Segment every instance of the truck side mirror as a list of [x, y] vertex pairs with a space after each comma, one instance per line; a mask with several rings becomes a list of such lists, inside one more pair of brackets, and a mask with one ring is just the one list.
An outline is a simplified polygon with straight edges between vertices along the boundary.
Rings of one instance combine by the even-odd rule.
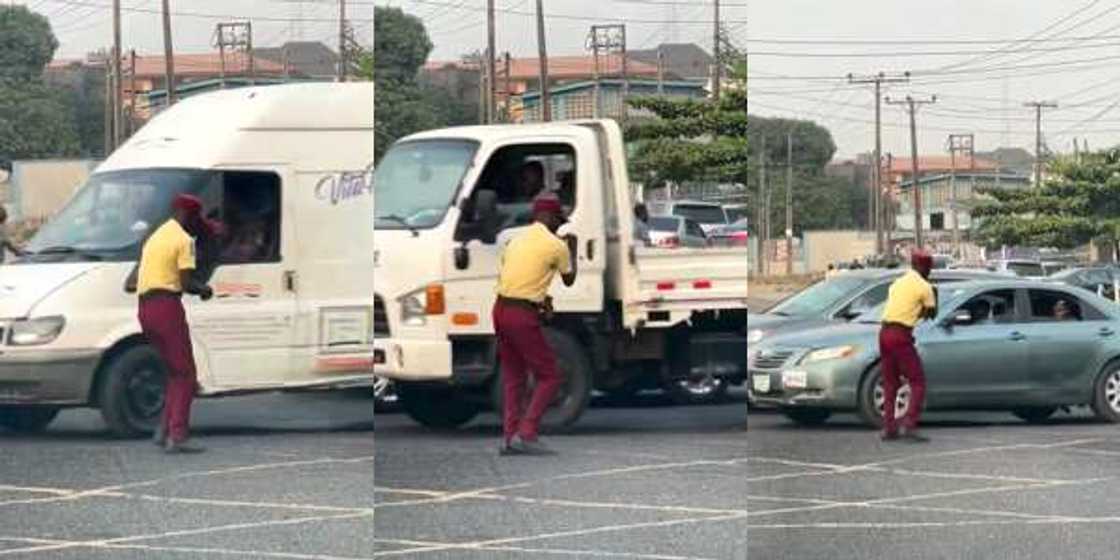
[[465, 242], [461, 245], [454, 248], [454, 261], [456, 269], [461, 270], [465, 270], [469, 268], [470, 264], [470, 252]]

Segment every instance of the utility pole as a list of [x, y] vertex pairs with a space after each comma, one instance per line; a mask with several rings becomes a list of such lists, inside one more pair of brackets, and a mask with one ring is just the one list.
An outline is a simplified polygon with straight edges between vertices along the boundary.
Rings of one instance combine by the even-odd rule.
[[[113, 126], [112, 119], [113, 113], [111, 105], [113, 101], [112, 74], [111, 58], [106, 58], [104, 98], [105, 105], [103, 126], [104, 124], [104, 132], [103, 136], [104, 144], [104, 156], [107, 157], [114, 151], [113, 142]], [[110, 47], [110, 57], [112, 50]]]
[[512, 119], [511, 107], [512, 91], [512, 79], [511, 75], [512, 67], [511, 52], [506, 51], [504, 55], [504, 60], [505, 82], [504, 88], [505, 92], [504, 96], [505, 110], [505, 118], [506, 122], [510, 122]]
[[881, 202], [885, 207], [883, 210], [883, 226], [885, 246], [886, 253], [893, 253], [892, 248], [892, 232], [895, 226], [895, 214], [893, 200], [893, 193], [891, 189], [892, 182], [889, 180], [891, 176], [891, 171], [893, 168], [893, 154], [889, 152], [886, 155], [886, 166], [888, 181], [886, 187], [886, 194], [881, 193]]
[[792, 133], [787, 133], [787, 174], [785, 199], [786, 221], [785, 237], [786, 241], [786, 276], [792, 276], [793, 272], [793, 213], [792, 200], [793, 178], [792, 139]]
[[487, 93], [487, 124], [492, 124], [496, 119], [496, 46], [495, 27], [496, 23], [495, 10], [495, 0], [487, 0], [487, 37], [488, 45], [486, 61], [489, 79]]
[[658, 78], [658, 95], [664, 95], [664, 53], [661, 47], [659, 45], [657, 52]]
[[1041, 114], [1043, 108], [1055, 108], [1058, 106], [1056, 102], [1036, 101], [1024, 103], [1024, 106], [1034, 108], [1036, 113], [1036, 136], [1035, 187], [1041, 187], [1042, 161], [1042, 153]]
[[873, 204], [876, 213], [874, 221], [876, 232], [876, 254], [882, 254], [885, 248], [884, 244], [882, 175], [881, 170], [882, 161], [881, 116], [882, 83], [902, 83], [909, 82], [909, 72], [905, 72], [900, 76], [888, 76], [884, 71], [872, 76], [857, 77], [852, 74], [848, 75], [849, 84], [875, 84], [875, 132], [876, 142], [874, 158], [875, 166], [874, 178], [875, 198]]
[[627, 42], [626, 27], [623, 23], [621, 26], [621, 63], [622, 85], [620, 115], [622, 120], [625, 121], [628, 114], [627, 100], [629, 95], [629, 87], [627, 57]]
[[549, 78], [544, 16], [543, 9], [543, 0], [536, 0], [537, 29], [539, 52], [540, 79], [541, 95], [540, 99], [542, 107], [542, 122], [551, 122], [551, 100], [548, 82]]
[[137, 82], [136, 69], [137, 57], [135, 49], [130, 49], [130, 92], [129, 97], [130, 101], [129, 124], [129, 135], [133, 134], [137, 127], [137, 117], [136, 113], [137, 107]]
[[718, 101], [721, 94], [721, 80], [722, 68], [721, 43], [720, 18], [720, 0], [713, 0], [714, 23], [713, 26], [713, 50], [714, 66], [712, 72], [712, 87], [713, 99]]
[[759, 194], [756, 206], [756, 221], [758, 233], [758, 249], [757, 262], [758, 273], [761, 275], [765, 274], [766, 249], [765, 244], [766, 237], [765, 233], [766, 229], [766, 208], [765, 204], [766, 194], [766, 180], [767, 176], [766, 165], [766, 136], [760, 137], [759, 168]]
[[173, 44], [171, 32], [171, 20], [169, 0], [162, 0], [162, 17], [164, 41], [165, 61], [166, 76], [167, 86], [166, 90], [167, 96], [167, 106], [170, 107], [175, 101], [176, 96], [174, 63]]
[[909, 113], [910, 121], [911, 150], [912, 160], [912, 173], [911, 184], [913, 192], [915, 243], [916, 248], [921, 249], [924, 245], [923, 232], [921, 194], [919, 183], [919, 171], [916, 126], [916, 113], [919, 106], [926, 104], [932, 104], [936, 102], [936, 96], [932, 96], [928, 99], [917, 99], [909, 95], [903, 100], [892, 100], [888, 97], [885, 102], [894, 105], [906, 105]]
[[341, 82], [346, 82], [346, 73], [348, 65], [347, 49], [346, 16], [346, 0], [339, 0], [339, 34], [338, 51], [339, 61], [337, 81]]
[[112, 123], [113, 145], [114, 149], [119, 146], [123, 138], [123, 83], [121, 66], [122, 62], [121, 17], [121, 0], [113, 0], [113, 37], [114, 45], [112, 51], [113, 93], [112, 100], [113, 104]]
[[958, 152], [968, 154], [970, 170], [974, 169], [974, 134], [950, 134], [948, 144], [951, 157], [950, 196], [951, 215], [953, 223], [952, 230], [952, 237], [953, 249], [955, 256], [960, 257], [960, 233], [958, 223], [959, 218], [956, 181], [957, 170], [956, 157]]

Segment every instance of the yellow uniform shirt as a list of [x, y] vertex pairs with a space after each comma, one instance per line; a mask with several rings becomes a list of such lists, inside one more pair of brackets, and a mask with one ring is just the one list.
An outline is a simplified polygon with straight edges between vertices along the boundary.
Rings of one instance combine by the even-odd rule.
[[149, 291], [158, 289], [182, 293], [183, 289], [180, 277], [181, 271], [195, 269], [196, 265], [194, 240], [175, 219], [170, 219], [148, 238], [143, 247], [137, 277], [137, 291], [141, 295]]
[[882, 317], [882, 322], [896, 323], [911, 327], [916, 326], [922, 316], [924, 308], [934, 308], [936, 304], [932, 285], [921, 276], [917, 271], [911, 270], [892, 283]]
[[541, 223], [535, 223], [524, 232], [509, 242], [502, 255], [497, 292], [502, 297], [528, 300], [543, 303], [556, 272], [567, 274], [571, 272], [571, 266], [569, 250], [566, 244]]

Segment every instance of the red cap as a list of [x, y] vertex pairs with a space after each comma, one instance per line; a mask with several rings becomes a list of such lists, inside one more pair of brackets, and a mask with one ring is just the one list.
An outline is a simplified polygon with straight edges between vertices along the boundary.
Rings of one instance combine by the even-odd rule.
[[201, 213], [203, 205], [201, 200], [195, 196], [187, 194], [177, 194], [172, 202], [172, 207], [176, 209], [183, 210], [192, 214], [197, 214]]
[[919, 271], [928, 273], [933, 268], [933, 260], [931, 255], [925, 251], [920, 249], [915, 249], [911, 254], [910, 258], [912, 267]]

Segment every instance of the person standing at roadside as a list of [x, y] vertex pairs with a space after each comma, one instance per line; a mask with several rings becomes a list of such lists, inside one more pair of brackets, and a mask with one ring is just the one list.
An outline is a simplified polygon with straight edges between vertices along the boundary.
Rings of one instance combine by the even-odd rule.
[[[573, 285], [576, 277], [575, 252], [575, 238], [566, 235], [563, 240], [555, 235], [559, 228], [566, 221], [560, 199], [547, 192], [534, 201], [532, 207], [534, 223], [510, 242], [502, 253], [496, 299], [492, 314], [498, 347], [503, 395], [503, 439], [500, 450], [501, 455], [525, 454], [544, 455], [553, 451], [539, 441], [539, 429], [542, 417], [562, 384], [555, 353], [544, 336], [542, 325], [551, 315], [551, 300], [547, 292], [558, 271], [566, 287]], [[525, 399], [530, 370], [536, 383], [531, 395]]]
[[[916, 349], [913, 334], [914, 327], [924, 318], [931, 319], [936, 316], [937, 301], [934, 289], [928, 280], [933, 266], [932, 257], [923, 251], [915, 250], [911, 255], [911, 269], [891, 284], [882, 317], [879, 338], [883, 392], [883, 425], [882, 440], [889, 441], [901, 438], [915, 442], [925, 442], [929, 439], [918, 433], [917, 429], [924, 400], [926, 383], [921, 361]], [[910, 384], [910, 395], [907, 412], [900, 425], [896, 421], [896, 400], [902, 377]]]
[[153, 233], [144, 243], [137, 273], [138, 316], [143, 334], [159, 353], [167, 370], [164, 397], [164, 409], [154, 441], [169, 453], [200, 453], [203, 448], [188, 444], [190, 407], [197, 389], [197, 375], [189, 329], [182, 301], [183, 293], [196, 295], [206, 302], [213, 296], [212, 289], [195, 278], [196, 260], [196, 238], [205, 233], [210, 226], [201, 214], [202, 202], [192, 195], [177, 195], [172, 204], [173, 216]]

